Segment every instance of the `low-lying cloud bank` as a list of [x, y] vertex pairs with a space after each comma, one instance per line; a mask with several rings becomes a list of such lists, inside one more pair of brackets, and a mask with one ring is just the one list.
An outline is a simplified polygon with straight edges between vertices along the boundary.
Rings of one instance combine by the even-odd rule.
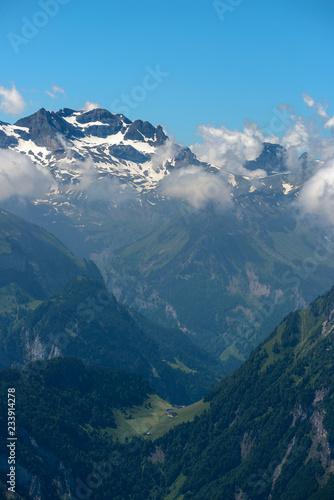
[[327, 111], [328, 105], [326, 101], [322, 103], [315, 101], [312, 97], [307, 94], [303, 94], [303, 99], [306, 105], [315, 112], [315, 117], [308, 120], [303, 119], [299, 117], [296, 121], [294, 131], [283, 140], [281, 144], [288, 146], [289, 160], [293, 166], [295, 160], [293, 154], [298, 148], [302, 147], [309, 152], [309, 165], [314, 165], [313, 171], [311, 171], [308, 180], [304, 183], [297, 199], [295, 205], [302, 217], [310, 216], [320, 225], [329, 228], [334, 226], [334, 219], [333, 215], [334, 205], [334, 116], [330, 116]]
[[[192, 151], [201, 159], [213, 164], [223, 171], [239, 174], [245, 174], [244, 166], [246, 161], [255, 160], [261, 153], [264, 142], [282, 145], [287, 150], [285, 159], [287, 167], [292, 170], [298, 167], [298, 158], [303, 153], [307, 151], [311, 160], [318, 158], [324, 161], [334, 157], [334, 139], [332, 133], [334, 129], [334, 116], [327, 115], [326, 106], [316, 102], [307, 94], [303, 94], [303, 100], [308, 107], [314, 110], [314, 116], [309, 118], [295, 115], [292, 108], [287, 105], [281, 105], [273, 111], [274, 121], [260, 129], [256, 123], [245, 120], [244, 131], [230, 130], [224, 125], [220, 127], [202, 125], [198, 127], [198, 134], [204, 142], [191, 145]], [[281, 132], [281, 139], [277, 137], [276, 132]]]
[[[184, 200], [196, 209], [201, 209], [210, 204], [214, 204], [221, 209], [227, 209], [233, 206], [233, 199], [231, 195], [231, 187], [228, 183], [228, 173], [235, 173], [255, 178], [266, 177], [266, 172], [260, 169], [252, 171], [247, 170], [244, 166], [246, 161], [254, 160], [261, 154], [265, 137], [258, 128], [256, 123], [245, 121], [244, 131], [230, 130], [223, 125], [219, 128], [211, 126], [201, 125], [198, 130], [203, 139], [203, 143], [199, 143], [190, 147], [191, 151], [201, 160], [217, 167], [215, 172], [206, 171], [201, 167], [190, 164], [185, 168], [173, 170], [160, 184], [160, 188], [163, 194], [169, 197]], [[267, 138], [267, 142], [276, 142], [277, 138], [273, 135]], [[167, 149], [169, 155], [172, 151], [172, 147], [170, 144]], [[157, 158], [161, 159], [162, 155], [157, 154]]]
[[[315, 112], [312, 116], [307, 118], [294, 114], [293, 109], [286, 105], [278, 106], [272, 122], [277, 124], [277, 117], [279, 117], [279, 127], [264, 126], [261, 130], [257, 124], [245, 121], [244, 131], [230, 130], [224, 125], [220, 127], [202, 125], [197, 129], [204, 142], [195, 144], [190, 148], [200, 159], [217, 167], [218, 173], [211, 173], [191, 165], [186, 169], [173, 171], [161, 184], [163, 193], [168, 196], [186, 200], [195, 208], [201, 208], [211, 202], [227, 207], [233, 204], [227, 180], [228, 173], [245, 175], [255, 178], [265, 177], [267, 173], [262, 170], [249, 171], [245, 169], [246, 162], [254, 160], [261, 154], [264, 142], [279, 144], [285, 148], [284, 159], [288, 171], [287, 180], [296, 186], [302, 187], [300, 193], [294, 204], [301, 216], [312, 215], [318, 217], [322, 223], [334, 225], [333, 211], [334, 207], [334, 116], [329, 115], [327, 102], [318, 103], [309, 95], [303, 94], [304, 103]], [[279, 130], [282, 135], [280, 140], [274, 133]], [[212, 196], [206, 194], [212, 189]], [[307, 153], [301, 160], [300, 155]]]
[[92, 203], [97, 202], [102, 202], [112, 204], [121, 204], [133, 200], [137, 195], [133, 188], [116, 178], [111, 178], [107, 176], [101, 176], [96, 168], [92, 159], [88, 157], [86, 160], [77, 162], [71, 168], [77, 169], [80, 173], [80, 177], [77, 183], [69, 185], [67, 184], [58, 188], [60, 193], [64, 194], [68, 189], [79, 192], [83, 192], [87, 201]]
[[6, 114], [15, 115], [21, 114], [24, 111], [26, 104], [20, 92], [16, 88], [14, 83], [11, 88], [6, 88], [0, 85], [0, 110]]
[[274, 143], [278, 143], [278, 138], [273, 134], [267, 137], [263, 134], [256, 124], [246, 120], [244, 126], [244, 130], [241, 132], [237, 130], [230, 130], [224, 125], [218, 127], [202, 125], [198, 127], [198, 134], [203, 138], [203, 143], [197, 143], [191, 146], [191, 150], [201, 159], [216, 166], [232, 173], [245, 174], [250, 174], [244, 167], [245, 161], [251, 161], [256, 159], [261, 153], [264, 141]]
[[204, 208], [208, 203], [213, 203], [223, 208], [227, 208], [232, 206], [232, 200], [229, 186], [223, 177], [207, 172], [201, 167], [190, 166], [190, 167], [177, 170], [174, 171], [161, 182], [161, 189], [164, 195], [169, 197], [187, 201], [193, 208], [198, 209]]
[[316, 172], [304, 185], [296, 202], [296, 206], [300, 211], [301, 216], [315, 216], [322, 225], [327, 225], [334, 226], [334, 158], [333, 160], [328, 161], [325, 167]]
[[[273, 111], [274, 120], [268, 125], [261, 128], [255, 123], [246, 120], [243, 131], [229, 130], [224, 124], [220, 127], [201, 125], [197, 130], [203, 140], [190, 148], [198, 158], [216, 167], [212, 172], [199, 166], [190, 155], [186, 156], [181, 168], [176, 168], [161, 181], [159, 188], [162, 194], [169, 197], [187, 201], [194, 209], [200, 209], [211, 203], [223, 209], [227, 209], [233, 206], [232, 187], [228, 182], [230, 173], [251, 176], [255, 183], [268, 174], [262, 169], [249, 171], [245, 167], [246, 162], [254, 160], [261, 154], [264, 142], [280, 144], [285, 148], [284, 159], [289, 172], [287, 180], [296, 186], [301, 186], [300, 193], [294, 204], [302, 216], [317, 216], [321, 223], [334, 224], [333, 211], [334, 205], [334, 116], [330, 115], [326, 101], [317, 102], [307, 94], [303, 94], [304, 103], [313, 112], [313, 116], [306, 118], [296, 115], [288, 105], [281, 105]], [[36, 164], [25, 156], [10, 150], [0, 150], [0, 202], [14, 196], [33, 199], [44, 196], [52, 186], [57, 188], [61, 196], [69, 189], [84, 192], [88, 201], [101, 201], [109, 203], [120, 203], [127, 202], [139, 195], [135, 190], [116, 179], [111, 179], [107, 176], [101, 177], [91, 159], [70, 165], [81, 174], [77, 184], [68, 185], [64, 184], [57, 185], [47, 169]], [[158, 148], [150, 163], [157, 172], [166, 162], [171, 160], [180, 153], [180, 147], [170, 140]], [[58, 137], [71, 160], [73, 151], [63, 138]], [[96, 107], [97, 103], [87, 103], [87, 110]], [[300, 155], [305, 152], [309, 153], [300, 161]], [[274, 134], [281, 133], [280, 139]]]
[[29, 158], [11, 150], [0, 150], [0, 202], [7, 200], [15, 196], [24, 199], [34, 199], [45, 195], [50, 189], [54, 182], [50, 173], [44, 168], [39, 165], [32, 162]]

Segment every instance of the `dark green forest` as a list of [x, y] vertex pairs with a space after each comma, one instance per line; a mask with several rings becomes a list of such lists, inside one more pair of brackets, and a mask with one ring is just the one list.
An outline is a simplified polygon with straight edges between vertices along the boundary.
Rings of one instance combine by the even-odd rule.
[[[118, 304], [115, 298], [109, 293], [101, 282], [85, 276], [79, 276], [72, 279], [64, 289], [31, 311], [19, 310], [19, 314], [7, 313], [0, 325], [0, 344], [4, 359], [9, 367], [15, 362], [21, 366], [37, 357], [47, 358], [56, 355], [77, 357], [90, 364], [105, 366], [127, 370], [142, 374], [160, 395], [166, 399], [179, 404], [189, 404], [201, 399], [204, 395], [224, 374], [221, 364], [215, 358], [199, 347], [182, 332], [155, 325], [138, 314], [133, 315], [126, 307]], [[189, 370], [172, 368], [170, 363], [174, 363], [177, 357]]]
[[[54, 360], [37, 363], [28, 370], [2, 370], [0, 374], [1, 411], [0, 429], [2, 454], [6, 444], [7, 427], [6, 408], [8, 387], [14, 387], [16, 396], [17, 426], [18, 445], [17, 450], [18, 474], [19, 478], [17, 492], [24, 498], [28, 498], [27, 485], [34, 477], [35, 491], [43, 491], [43, 498], [48, 499], [68, 498], [70, 489], [74, 494], [84, 495], [83, 482], [91, 493], [90, 498], [96, 499], [150, 498], [151, 491], [160, 485], [162, 481], [161, 475], [150, 461], [142, 459], [154, 452], [154, 446], [149, 442], [143, 443], [138, 439], [123, 445], [113, 441], [108, 431], [115, 426], [112, 410], [121, 409], [142, 403], [153, 390], [141, 376], [107, 368], [86, 367], [82, 362], [74, 358], [55, 358]], [[106, 475], [100, 487], [96, 487], [101, 476], [96, 475], [100, 467]], [[5, 475], [1, 473], [1, 478], [5, 483]], [[94, 486], [89, 488], [88, 483]]]
[[[56, 358], [50, 361], [36, 362], [22, 370], [3, 370], [0, 375], [3, 406], [8, 385], [15, 386], [19, 403], [18, 430], [20, 441], [19, 461], [24, 470], [37, 477], [39, 484], [58, 484], [45, 498], [61, 498], [59, 491], [67, 487], [75, 494], [76, 478], [88, 478], [94, 464], [110, 464], [110, 456], [121, 458], [112, 470], [118, 471], [104, 479], [99, 487], [90, 487], [89, 499], [165, 499], [182, 477], [180, 492], [168, 498], [183, 499], [235, 499], [237, 494], [242, 499], [263, 500], [270, 498], [274, 500], [320, 500], [333, 498], [334, 422], [333, 317], [334, 289], [319, 298], [305, 310], [289, 314], [266, 341], [257, 348], [243, 365], [208, 392], [206, 399], [211, 406], [192, 422], [180, 425], [156, 441], [136, 439], [131, 443], [120, 444], [107, 433], [115, 426], [113, 411], [142, 403], [153, 390], [141, 376], [101, 367], [90, 367], [73, 358]], [[5, 435], [6, 419], [1, 418], [1, 434]], [[24, 497], [26, 493], [22, 484], [20, 494]], [[95, 485], [101, 482], [95, 476]]]
[[238, 491], [246, 499], [270, 499], [317, 500], [334, 497], [334, 482], [332, 474], [334, 451], [334, 411], [333, 326], [334, 288], [329, 293], [320, 298], [304, 311], [290, 314], [265, 342], [254, 351], [244, 365], [227, 377], [208, 393], [206, 399], [211, 402], [211, 409], [193, 422], [177, 428], [161, 439], [159, 443], [166, 452], [165, 469], [168, 483], [172, 484], [181, 473], [187, 478], [182, 488], [184, 499], [234, 499]]

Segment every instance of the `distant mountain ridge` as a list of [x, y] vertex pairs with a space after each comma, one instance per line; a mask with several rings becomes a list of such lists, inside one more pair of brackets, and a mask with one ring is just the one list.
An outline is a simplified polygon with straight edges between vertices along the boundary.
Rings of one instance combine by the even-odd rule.
[[168, 162], [168, 156], [161, 166], [151, 160], [160, 147], [165, 145], [168, 139], [161, 126], [155, 127], [147, 121], [137, 120], [132, 122], [123, 115], [113, 113], [104, 109], [95, 109], [88, 111], [76, 111], [66, 108], [57, 112], [48, 111], [43, 108], [33, 114], [19, 120], [13, 125], [0, 123], [0, 148], [10, 148], [27, 156], [34, 162], [51, 169], [53, 176], [66, 182], [75, 182], [81, 175], [77, 163], [91, 158], [102, 175], [112, 175], [126, 182], [130, 182], [138, 190], [147, 189], [153, 186], [166, 175], [167, 169], [187, 161], [198, 161], [188, 148], [176, 147], [175, 155], [171, 154]]
[[[77, 111], [67, 108], [55, 112], [42, 109], [33, 114], [20, 119], [13, 125], [0, 122], [0, 148], [8, 148], [26, 155], [33, 161], [50, 169], [54, 177], [68, 184], [77, 182], [80, 177], [80, 169], [77, 164], [88, 159], [92, 160], [97, 171], [102, 175], [115, 177], [126, 184], [130, 185], [139, 193], [148, 193], [156, 188], [159, 182], [174, 169], [190, 166], [197, 166], [212, 172], [224, 171], [228, 174], [229, 166], [223, 169], [218, 165], [211, 165], [199, 159], [188, 148], [171, 141], [160, 125], [154, 126], [147, 121], [138, 120], [132, 121], [121, 114], [115, 114], [107, 110], [98, 108], [87, 111]], [[287, 194], [283, 185], [286, 181], [285, 149], [278, 144], [264, 143], [263, 150], [256, 160], [246, 162], [244, 167], [251, 172], [260, 169], [264, 170], [268, 176], [282, 174], [280, 185], [276, 183], [275, 189]], [[241, 179], [235, 183], [232, 176], [230, 184], [234, 196], [238, 195], [238, 189]], [[248, 191], [252, 186], [251, 179], [243, 176], [243, 184], [248, 184]], [[263, 185], [267, 185], [266, 176], [262, 176]], [[258, 182], [256, 189], [262, 189]]]
[[[190, 148], [178, 144], [171, 140], [160, 125], [154, 126], [146, 121], [139, 120], [131, 121], [123, 115], [97, 108], [89, 111], [77, 111], [67, 108], [57, 111], [48, 111], [43, 108], [33, 114], [20, 119], [13, 125], [0, 122], [0, 148], [16, 152], [37, 164], [50, 173], [54, 181], [50, 191], [22, 207], [14, 200], [6, 200], [5, 208], [45, 228], [57, 236], [75, 253], [87, 257], [108, 247], [114, 249], [133, 242], [160, 227], [180, 209], [184, 210], [186, 202], [164, 195], [161, 182], [180, 169], [190, 168], [213, 174], [211, 182], [215, 183], [215, 174], [223, 179], [236, 207], [243, 212], [245, 203], [259, 203], [257, 197], [274, 206], [289, 203], [300, 190], [300, 182], [293, 180], [285, 165], [285, 149], [277, 144], [264, 143], [262, 152], [257, 159], [245, 164], [245, 171], [242, 175], [229, 170], [229, 166], [212, 165], [196, 157]], [[253, 177], [254, 170], [263, 171], [262, 175]], [[109, 234], [110, 227], [115, 228], [112, 239]], [[204, 203], [210, 203], [210, 195]]]
[[64, 356], [76, 356], [91, 364], [103, 365], [140, 373], [166, 398], [180, 404], [192, 403], [200, 399], [211, 386], [225, 373], [219, 361], [193, 343], [191, 339], [178, 330], [166, 329], [128, 310], [125, 306], [118, 304], [114, 296], [108, 292], [99, 271], [93, 262], [78, 259], [58, 240], [44, 230], [4, 210], [0, 210], [0, 368], [22, 366], [32, 361]]
[[[133, 121], [107, 110], [75, 111], [67, 108], [53, 113], [43, 109], [13, 125], [0, 124], [4, 147], [29, 158], [51, 173], [54, 183], [53, 189], [42, 198], [36, 199], [22, 208], [15, 199], [7, 202], [6, 207], [41, 225], [61, 239], [77, 255], [92, 258], [97, 264], [110, 291], [122, 302], [156, 322], [191, 333], [199, 343], [221, 359], [229, 370], [239, 365], [289, 310], [305, 305], [329, 287], [334, 279], [334, 257], [330, 254], [297, 290], [285, 282], [285, 273], [291, 273], [313, 254], [316, 240], [326, 245], [326, 234], [320, 227], [312, 228], [305, 222], [296, 218], [292, 207], [305, 181], [322, 165], [320, 161], [311, 162], [305, 152], [296, 162], [297, 176], [289, 170], [285, 149], [281, 145], [265, 142], [259, 156], [236, 171], [229, 165], [212, 165], [198, 159], [189, 149], [172, 142], [161, 127], [139, 120]], [[198, 211], [181, 196], [188, 189], [201, 190], [203, 182], [203, 174], [216, 194], [213, 200], [204, 194], [203, 208]], [[274, 311], [257, 324], [254, 314], [267, 299]], [[164, 194], [163, 183], [170, 180], [179, 192], [178, 196]], [[230, 197], [228, 208], [220, 208], [220, 196]], [[190, 166], [191, 174], [182, 185], [180, 179]], [[288, 300], [282, 305], [278, 299], [283, 295]], [[198, 183], [190, 183], [198, 174]]]
[[[77, 275], [87, 275], [98, 280], [103, 280], [94, 263], [77, 259], [61, 242], [41, 228], [22, 219], [0, 208], [0, 286], [3, 295], [2, 310], [6, 311], [17, 305], [15, 295], [20, 290], [20, 300], [21, 306], [33, 299], [44, 299], [63, 288], [70, 278]], [[12, 298], [13, 302], [6, 303], [6, 291]]]

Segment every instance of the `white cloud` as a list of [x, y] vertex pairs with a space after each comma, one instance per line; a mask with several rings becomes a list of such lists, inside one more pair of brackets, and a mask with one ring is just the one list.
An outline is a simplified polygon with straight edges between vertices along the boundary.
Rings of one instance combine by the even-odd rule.
[[156, 149], [151, 161], [152, 163], [152, 167], [155, 171], [159, 171], [161, 167], [165, 165], [167, 161], [171, 160], [177, 155], [179, 147], [172, 141], [169, 138], [165, 143], [157, 148]]
[[44, 168], [34, 163], [27, 157], [13, 151], [0, 149], [0, 201], [6, 200], [14, 196], [33, 199], [43, 195], [48, 191], [53, 183], [53, 179], [50, 173]]
[[83, 108], [81, 108], [85, 111], [90, 111], [97, 108], [100, 108], [100, 105], [96, 102], [86, 101], [86, 102]]
[[62, 88], [56, 85], [52, 85], [51, 90], [47, 90], [44, 92], [48, 95], [53, 99], [57, 98], [59, 96], [56, 94], [61, 94], [65, 95], [65, 90]]
[[301, 191], [297, 200], [297, 205], [303, 216], [308, 215], [316, 216], [321, 223], [334, 225], [333, 215], [334, 211], [334, 160], [330, 160], [327, 164], [305, 183]]
[[26, 104], [21, 94], [16, 88], [14, 84], [13, 84], [11, 89], [7, 89], [0, 85], [0, 108], [5, 114], [9, 114], [16, 115], [21, 114], [24, 110]]
[[52, 99], [56, 98], [57, 96], [50, 91], [48, 89], [47, 91], [46, 89], [45, 94], [49, 95]]
[[[121, 204], [135, 198], [137, 195], [136, 191], [130, 186], [128, 184], [122, 183], [117, 178], [103, 177], [101, 178], [92, 158], [89, 157], [83, 161], [79, 161], [74, 164], [72, 162], [68, 167], [68, 169], [72, 169], [76, 172], [80, 171], [80, 176], [78, 180], [75, 184], [71, 184], [71, 190], [84, 193], [86, 199], [88, 203], [101, 202], [105, 202], [110, 205], [115, 204]], [[72, 152], [64, 143], [64, 147], [68, 152], [68, 157]], [[59, 192], [63, 192], [64, 186], [58, 185]], [[68, 185], [65, 186], [65, 192], [68, 188]]]
[[299, 150], [307, 148], [309, 145], [309, 141], [310, 137], [309, 132], [309, 128], [305, 122], [299, 119], [297, 119], [293, 124], [286, 132], [281, 141], [282, 146], [287, 149], [291, 148], [295, 148]]
[[310, 150], [311, 144], [313, 140], [311, 136], [311, 124], [306, 122], [303, 118], [291, 115], [290, 120], [292, 120], [292, 124], [287, 130], [281, 140], [281, 144], [286, 150], [286, 157], [285, 159], [288, 169], [296, 174], [298, 179], [299, 173], [299, 167], [298, 159], [301, 154]]
[[312, 97], [307, 94], [303, 93], [302, 96], [305, 103], [305, 104], [311, 108], [315, 109], [318, 114], [320, 117], [325, 123], [325, 128], [332, 128], [334, 125], [334, 114], [331, 118], [327, 112], [328, 104], [325, 100], [324, 104], [322, 104], [320, 102], [316, 102]]
[[317, 223], [328, 227], [334, 225], [333, 217], [334, 209], [334, 138], [332, 134], [324, 133], [325, 128], [330, 128], [334, 126], [334, 116], [330, 117], [326, 111], [328, 107], [327, 103], [322, 104], [317, 102], [309, 95], [303, 94], [304, 102], [317, 113], [317, 117], [307, 120], [300, 117], [294, 117], [295, 123], [293, 130], [289, 130], [281, 143], [288, 148], [288, 151], [292, 164], [298, 150], [303, 149], [309, 152], [310, 160], [307, 165], [311, 167], [308, 173], [310, 177], [304, 184], [296, 201], [295, 205], [300, 211], [301, 216], [311, 216], [316, 219]]
[[314, 160], [319, 159], [327, 161], [333, 157], [334, 153], [334, 137], [325, 133], [325, 129], [334, 126], [334, 117], [331, 118], [327, 113], [328, 106], [326, 102], [323, 104], [315, 101], [312, 97], [307, 94], [301, 94], [306, 105], [315, 111], [316, 114], [312, 117], [307, 119], [301, 116], [295, 116], [291, 110], [288, 122], [290, 126], [286, 131], [280, 142], [282, 146], [286, 148], [287, 152], [287, 165], [294, 176], [296, 180], [301, 171], [300, 170], [301, 165], [298, 159], [301, 153], [308, 152], [310, 167], [312, 162], [316, 166]]
[[328, 119], [328, 120], [325, 124], [325, 128], [333, 128], [334, 126], [334, 116], [332, 116], [332, 117]]
[[[246, 161], [256, 159], [262, 151], [263, 142], [280, 143], [286, 150], [285, 161], [289, 171], [290, 180], [295, 184], [300, 184], [319, 170], [321, 164], [318, 160], [326, 162], [334, 157], [334, 136], [325, 129], [329, 129], [331, 133], [334, 128], [334, 116], [328, 115], [328, 105], [325, 99], [317, 103], [309, 94], [302, 94], [303, 102], [314, 111], [314, 115], [308, 118], [295, 115], [293, 109], [284, 103], [273, 110], [273, 116], [270, 124], [262, 129], [258, 128], [257, 124], [246, 121], [243, 131], [230, 130], [224, 125], [218, 127], [201, 125], [198, 129], [198, 134], [204, 139], [202, 143], [195, 144], [190, 148], [199, 158], [214, 165], [223, 172], [228, 172], [260, 178], [266, 175], [263, 170], [249, 172], [244, 167]], [[273, 134], [276, 129], [284, 135], [280, 140]], [[303, 156], [303, 161], [299, 160], [300, 155], [305, 152], [309, 153], [307, 157]]]
[[203, 168], [199, 167], [189, 166], [190, 167], [175, 170], [161, 181], [160, 186], [162, 193], [169, 197], [187, 201], [190, 205], [196, 209], [200, 209], [208, 204], [213, 203], [221, 207], [228, 207], [232, 205], [232, 200], [229, 187], [224, 179], [217, 174], [206, 172]]
[[[253, 172], [247, 171], [244, 167], [247, 160], [254, 160], [260, 155], [264, 142], [280, 143], [286, 150], [285, 162], [289, 170], [289, 178], [293, 184], [301, 184], [314, 175], [307, 189], [309, 189], [313, 181], [318, 185], [319, 179], [316, 175], [323, 164], [334, 158], [334, 136], [324, 130], [334, 128], [334, 117], [329, 116], [327, 112], [328, 106], [327, 101], [317, 102], [307, 94], [301, 94], [306, 105], [314, 110], [314, 116], [307, 118], [295, 115], [292, 108], [286, 105], [280, 105], [274, 113], [272, 122], [277, 126], [277, 121], [284, 137], [279, 141], [269, 126], [263, 130], [258, 128], [257, 124], [246, 121], [243, 131], [231, 130], [224, 126], [218, 127], [201, 125], [198, 131], [204, 142], [193, 145], [191, 149], [199, 158], [212, 164], [219, 168], [222, 173], [227, 171], [236, 174], [240, 174], [255, 178], [264, 177], [266, 172], [260, 170]], [[302, 196], [299, 201], [304, 204], [302, 212], [306, 213], [304, 200]], [[300, 161], [299, 156], [305, 152], [309, 153]], [[173, 193], [181, 189], [173, 185]], [[334, 197], [334, 184], [333, 186], [333, 199]], [[326, 189], [330, 190], [329, 184]]]
[[334, 156], [334, 136], [324, 136], [324, 125], [322, 121], [321, 126], [313, 120], [307, 120], [296, 116], [294, 125], [288, 130], [280, 143], [287, 149], [288, 159], [288, 166], [292, 169], [299, 155], [304, 152], [308, 152], [311, 159], [321, 159], [325, 162]]
[[305, 104], [310, 107], [313, 107], [315, 103], [314, 99], [309, 95], [305, 93], [303, 93], [302, 96], [303, 99]]
[[[227, 172], [239, 173], [254, 178], [266, 177], [266, 171], [258, 169], [252, 172], [243, 167], [246, 161], [254, 160], [261, 154], [263, 147], [263, 142], [277, 142], [277, 138], [273, 135], [265, 137], [259, 129], [256, 123], [252, 123], [246, 120], [243, 131], [230, 130], [224, 125], [218, 127], [207, 125], [198, 126], [198, 134], [203, 138], [203, 143], [197, 143], [190, 147], [191, 151], [201, 160], [213, 165], [221, 171], [217, 174], [209, 172], [200, 167], [191, 165], [173, 171], [161, 181], [160, 186], [161, 190], [164, 195], [186, 201], [196, 209], [200, 209], [207, 205], [213, 203], [216, 207], [229, 208], [234, 204], [231, 195], [231, 189], [225, 177]], [[174, 153], [172, 145], [167, 143], [166, 147], [161, 151], [162, 158], [167, 158]]]
[[60, 93], [65, 94], [65, 93], [64, 89], [58, 86], [54, 85], [52, 87], [52, 91], [56, 93]]
[[260, 154], [263, 148], [263, 142], [277, 142], [276, 136], [265, 137], [259, 129], [256, 123], [245, 121], [243, 132], [236, 130], [230, 130], [223, 124], [219, 129], [218, 127], [202, 125], [198, 127], [198, 134], [203, 138], [204, 142], [195, 144], [190, 149], [201, 159], [218, 167], [234, 173], [244, 173], [247, 171], [242, 167], [247, 160], [255, 160]]

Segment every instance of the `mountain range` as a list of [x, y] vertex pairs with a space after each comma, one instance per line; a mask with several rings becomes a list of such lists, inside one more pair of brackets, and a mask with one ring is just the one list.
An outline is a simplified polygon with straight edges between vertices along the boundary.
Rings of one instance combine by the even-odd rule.
[[225, 373], [219, 361], [198, 346], [180, 330], [168, 329], [154, 324], [149, 320], [128, 310], [125, 306], [117, 303], [115, 298], [106, 289], [99, 271], [93, 263], [78, 260], [57, 240], [45, 231], [4, 211], [0, 216], [2, 235], [2, 245], [0, 253], [1, 273], [2, 320], [0, 326], [1, 368], [25, 366], [29, 362], [63, 356], [76, 356], [90, 364], [106, 366], [141, 373], [165, 399], [180, 404], [189, 404], [199, 400], [212, 385]]
[[3, 312], [11, 311], [19, 306], [30, 307], [32, 303], [45, 299], [65, 286], [70, 278], [77, 275], [85, 275], [103, 281], [97, 268], [92, 262], [78, 259], [56, 238], [41, 228], [22, 219], [4, 210], [0, 210], [0, 287], [2, 300], [1, 307]]
[[[198, 159], [190, 149], [171, 142], [162, 128], [139, 120], [133, 121], [105, 110], [77, 111], [66, 109], [54, 113], [43, 109], [33, 115], [19, 120], [15, 125], [0, 124], [2, 147], [28, 158], [50, 175], [51, 188], [44, 196], [22, 205], [11, 199], [2, 203], [6, 208], [42, 226], [61, 239], [75, 254], [95, 260], [109, 290], [124, 304], [163, 326], [181, 329], [197, 343], [223, 362], [225, 370], [229, 371], [239, 365], [289, 311], [306, 305], [330, 287], [334, 279], [333, 245], [325, 231], [299, 218], [294, 203], [305, 181], [321, 166], [321, 162], [310, 160], [306, 152], [300, 156], [295, 172], [289, 169], [286, 150], [278, 144], [264, 143], [262, 152], [256, 159], [245, 163], [243, 172], [229, 171], [227, 166], [209, 164]], [[192, 186], [193, 179], [204, 173], [210, 179], [204, 198], [204, 206], [192, 207], [187, 197], [188, 183], [203, 202], [203, 193], [197, 194], [198, 185]], [[178, 186], [180, 175], [187, 175], [183, 195], [167, 195], [164, 188], [166, 179]], [[227, 190], [229, 198], [228, 206], [221, 206], [221, 199]], [[325, 258], [316, 259], [313, 267], [308, 264], [321, 251]]]
[[[51, 174], [50, 191], [22, 207], [15, 202], [7, 206], [18, 215], [24, 215], [59, 236], [70, 249], [87, 258], [92, 253], [110, 248], [114, 249], [148, 234], [169, 220], [176, 210], [183, 207], [182, 203], [170, 200], [161, 190], [161, 182], [172, 173], [192, 167], [215, 174], [222, 173], [221, 167], [200, 161], [190, 149], [171, 141], [161, 127], [139, 120], [131, 121], [122, 115], [118, 115], [102, 109], [94, 109], [90, 111], [77, 111], [66, 109], [55, 112], [42, 109], [33, 115], [18, 120], [15, 125], [0, 123], [0, 148], [16, 152], [41, 167], [43, 171]], [[289, 174], [284, 166], [284, 149], [278, 145], [266, 143], [263, 151], [256, 162], [248, 162], [250, 175], [256, 169], [262, 169], [262, 177], [258, 179], [225, 171], [231, 195], [240, 203], [245, 196], [253, 199], [257, 192], [273, 194], [277, 202], [288, 194], [294, 193], [299, 186], [289, 184]], [[107, 231], [114, 230], [112, 239]]]
[[[17, 392], [17, 425], [19, 442], [17, 460], [18, 498], [46, 499], [71, 498], [159, 500], [217, 499], [236, 500], [325, 500], [333, 498], [333, 373], [334, 247], [328, 231], [299, 216], [295, 203], [304, 184], [323, 164], [303, 153], [292, 172], [286, 150], [278, 144], [264, 143], [260, 155], [237, 169], [201, 161], [190, 149], [173, 143], [161, 127], [101, 110], [49, 112], [43, 109], [13, 125], [0, 123], [0, 151], [4, 185], [21, 188], [1, 195], [0, 228], [0, 376], [1, 405], [0, 424], [0, 491], [6, 496], [6, 470], [7, 394], [9, 383]], [[25, 171], [29, 183], [4, 184]], [[34, 190], [39, 177], [46, 192]]]

